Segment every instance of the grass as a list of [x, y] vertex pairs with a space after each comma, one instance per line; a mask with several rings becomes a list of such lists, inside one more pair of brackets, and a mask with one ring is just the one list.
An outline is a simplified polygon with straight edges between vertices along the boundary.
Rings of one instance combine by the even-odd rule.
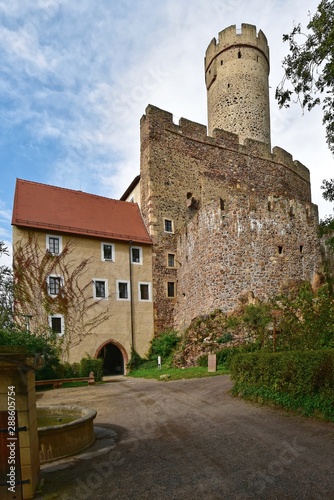
[[155, 379], [159, 380], [161, 375], [168, 375], [171, 377], [167, 380], [191, 379], [196, 378], [202, 378], [204, 377], [221, 375], [229, 373], [227, 369], [218, 365], [217, 372], [208, 372], [208, 367], [203, 367], [195, 366], [197, 367], [178, 368], [170, 367], [162, 365], [162, 369], [160, 370], [157, 368], [148, 368], [142, 367], [129, 373], [128, 376], [138, 378]]

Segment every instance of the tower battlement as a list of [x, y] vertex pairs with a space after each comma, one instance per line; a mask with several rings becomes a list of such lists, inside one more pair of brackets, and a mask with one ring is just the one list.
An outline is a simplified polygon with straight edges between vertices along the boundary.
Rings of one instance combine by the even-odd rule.
[[238, 47], [243, 46], [250, 46], [257, 49], [259, 51], [264, 55], [269, 65], [269, 48], [266, 36], [264, 34], [261, 29], [257, 34], [256, 26], [243, 23], [240, 30], [234, 24], [218, 33], [218, 40], [214, 37], [206, 50], [205, 57], [205, 70], [207, 71], [213, 60], [218, 55], [223, 53], [224, 51], [232, 46]]
[[269, 70], [269, 49], [266, 37], [261, 30], [257, 33], [255, 25], [243, 24], [241, 30], [237, 30], [235, 25], [229, 27], [219, 33], [218, 41], [214, 38], [208, 46], [205, 57], [205, 79], [207, 91], [208, 113], [208, 128], [210, 136], [216, 128], [230, 131], [238, 134], [242, 143], [247, 137], [252, 139], [270, 144], [269, 84], [268, 80]]

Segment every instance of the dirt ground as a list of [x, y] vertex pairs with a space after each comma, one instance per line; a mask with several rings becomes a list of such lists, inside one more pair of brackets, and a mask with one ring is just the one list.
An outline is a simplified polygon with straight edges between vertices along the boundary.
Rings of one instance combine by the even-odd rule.
[[80, 459], [65, 463], [66, 468], [43, 468], [39, 499], [81, 500], [90, 499], [98, 500], [185, 499], [224, 499], [228, 500], [259, 499], [299, 500], [334, 499], [334, 424], [301, 417], [286, 412], [248, 403], [230, 395], [231, 382], [227, 375], [208, 378], [162, 382], [149, 380], [118, 377], [103, 385], [48, 391], [39, 394], [37, 404], [74, 404], [98, 410], [95, 425], [116, 431], [117, 439], [111, 447], [102, 449], [102, 454], [84, 460]]

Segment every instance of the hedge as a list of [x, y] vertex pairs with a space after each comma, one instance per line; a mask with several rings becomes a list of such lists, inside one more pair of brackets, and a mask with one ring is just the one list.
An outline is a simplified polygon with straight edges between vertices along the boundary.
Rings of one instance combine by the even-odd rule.
[[300, 411], [306, 415], [316, 415], [334, 421], [334, 349], [329, 350], [309, 351], [294, 351], [274, 353], [258, 352], [237, 355], [233, 357], [230, 368], [231, 377], [234, 382], [233, 393], [243, 397], [256, 400], [260, 402], [272, 402], [285, 408]]

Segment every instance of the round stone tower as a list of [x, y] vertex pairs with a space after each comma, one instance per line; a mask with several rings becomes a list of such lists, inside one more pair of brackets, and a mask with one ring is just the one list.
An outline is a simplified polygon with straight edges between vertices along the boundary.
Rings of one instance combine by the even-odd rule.
[[241, 30], [237, 30], [235, 25], [227, 28], [220, 32], [218, 42], [214, 37], [207, 49], [205, 57], [205, 74], [207, 90], [208, 108], [208, 134], [212, 135], [213, 130], [217, 128], [238, 134], [241, 144], [247, 138], [249, 138], [270, 144], [270, 129], [269, 86], [268, 80], [269, 70], [269, 49], [266, 38], [261, 30], [257, 35], [255, 26], [247, 24], [242, 24]]

